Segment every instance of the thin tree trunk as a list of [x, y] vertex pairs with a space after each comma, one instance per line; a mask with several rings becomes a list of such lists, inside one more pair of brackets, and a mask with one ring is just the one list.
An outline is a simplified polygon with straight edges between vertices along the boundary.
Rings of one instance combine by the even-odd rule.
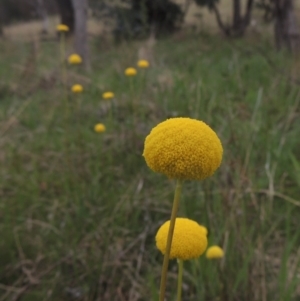
[[38, 12], [42, 20], [43, 27], [42, 32], [42, 33], [46, 33], [45, 34], [49, 32], [49, 23], [47, 11], [44, 2], [44, 0], [37, 0], [37, 2]]
[[221, 29], [226, 36], [237, 37], [241, 37], [245, 32], [247, 28], [250, 23], [254, 0], [248, 0], [246, 6], [246, 10], [244, 15], [242, 15], [241, 8], [241, 4], [240, 0], [233, 0], [233, 18], [232, 23], [231, 25], [227, 25], [223, 23], [220, 13], [217, 7], [213, 2], [212, 6], [212, 10], [214, 11], [219, 28]]
[[2, 2], [0, 2], [0, 37], [1, 37], [4, 35], [3, 30], [3, 26], [4, 22], [3, 18], [4, 20], [4, 8]]
[[60, 13], [60, 23], [68, 26], [70, 31], [68, 32], [73, 33], [74, 29], [75, 20], [74, 15], [74, 11], [72, 3], [72, 0], [56, 0], [57, 5]]
[[276, 49], [280, 50], [284, 48], [288, 49], [289, 51], [296, 52], [300, 49], [300, 33], [299, 28], [297, 23], [295, 9], [293, 0], [285, 0], [281, 1], [277, 0], [275, 2], [275, 19], [274, 30]]
[[241, 24], [241, 5], [240, 0], [233, 0], [233, 19], [232, 28], [234, 31], [238, 31]]
[[88, 52], [88, 44], [87, 23], [88, 1], [86, 0], [72, 0], [73, 2], [74, 11], [75, 15], [75, 50], [83, 59], [83, 63], [85, 68], [88, 69], [90, 68]]

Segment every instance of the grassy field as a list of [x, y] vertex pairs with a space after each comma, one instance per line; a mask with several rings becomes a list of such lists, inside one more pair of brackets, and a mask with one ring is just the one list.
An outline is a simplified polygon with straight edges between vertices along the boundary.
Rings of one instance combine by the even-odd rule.
[[[214, 176], [201, 182], [185, 182], [178, 215], [190, 217], [209, 228], [209, 244], [218, 244], [224, 248], [226, 255], [221, 261], [207, 261], [205, 257], [186, 263], [184, 275], [183, 300], [237, 301], [300, 300], [300, 257], [299, 246], [300, 132], [299, 85], [288, 54], [275, 52], [268, 40], [250, 39], [227, 41], [218, 36], [194, 35], [186, 33], [159, 41], [155, 47], [154, 60], [151, 67], [130, 80], [124, 76], [124, 69], [135, 64], [140, 43], [122, 44], [117, 47], [108, 41], [94, 40], [91, 46], [92, 72], [84, 73], [79, 68], [68, 66], [67, 91], [75, 83], [81, 83], [85, 90], [80, 97], [64, 91], [62, 85], [59, 46], [55, 40], [34, 44], [22, 41], [0, 43], [0, 167], [1, 178], [0, 185], [0, 301], [9, 300], [35, 301], [46, 300], [124, 301], [157, 300], [162, 256], [155, 247], [154, 237], [159, 226], [169, 218], [175, 182], [149, 170], [142, 156], [144, 139], [153, 126], [169, 117], [184, 116], [205, 120], [218, 134], [224, 146], [223, 163]], [[175, 300], [176, 262], [171, 261], [167, 292], [168, 300]], [[107, 128], [106, 133], [98, 134], [92, 130], [97, 122], [103, 122]], [[114, 101], [103, 101], [101, 95], [109, 89], [116, 94]]]

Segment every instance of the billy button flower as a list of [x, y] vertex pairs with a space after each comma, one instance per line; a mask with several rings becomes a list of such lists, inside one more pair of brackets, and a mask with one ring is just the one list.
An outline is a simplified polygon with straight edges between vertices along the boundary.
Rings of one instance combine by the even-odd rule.
[[104, 93], [103, 92], [102, 97], [103, 99], [108, 100], [114, 98], [114, 93], [109, 91]]
[[102, 133], [105, 132], [106, 128], [104, 124], [100, 123], [96, 124], [94, 127], [94, 131], [98, 133]]
[[76, 54], [71, 54], [68, 58], [68, 60], [69, 64], [74, 65], [80, 64], [82, 63], [82, 59], [80, 55]]
[[145, 142], [143, 155], [148, 166], [154, 171], [162, 173], [171, 178], [186, 180], [202, 180], [212, 175], [221, 163], [223, 151], [222, 145], [217, 135], [208, 125], [201, 121], [193, 119], [180, 117], [169, 119], [155, 126], [146, 138]]
[[[173, 238], [171, 247], [170, 256], [170, 260], [175, 258], [185, 260], [193, 259], [197, 258], [202, 255], [205, 251], [207, 247], [207, 229], [196, 222], [187, 218], [176, 218]], [[167, 221], [160, 227], [156, 235], [156, 245], [159, 250], [165, 255], [166, 249], [167, 239], [170, 225], [170, 221]]]
[[69, 27], [67, 25], [63, 24], [60, 24], [56, 26], [56, 30], [59, 32], [68, 32], [69, 31]]
[[82, 93], [83, 91], [83, 86], [79, 84], [76, 84], [72, 86], [71, 91], [76, 94], [78, 93]]
[[147, 60], [139, 60], [137, 64], [139, 68], [140, 68], [144, 69], [149, 67], [150, 64], [149, 63]]
[[[207, 229], [196, 222], [187, 218], [176, 218], [174, 233], [170, 253], [170, 259], [176, 258], [178, 263], [178, 272], [177, 295], [177, 301], [181, 301], [182, 289], [183, 267], [183, 261], [197, 258], [203, 254], [207, 246]], [[166, 249], [170, 225], [170, 221], [167, 221], [160, 227], [156, 235], [156, 245], [159, 250], [164, 254], [166, 253]]]
[[124, 70], [126, 71], [124, 71], [125, 75], [129, 77], [134, 76], [138, 75], [137, 74], [137, 70], [135, 68], [131, 67], [128, 68]]
[[209, 247], [206, 252], [206, 258], [209, 259], [219, 259], [223, 257], [224, 256], [224, 252], [222, 248], [216, 245]]
[[149, 168], [156, 172], [162, 173], [169, 177], [177, 180], [170, 221], [161, 277], [159, 301], [165, 301], [165, 296], [166, 282], [169, 258], [170, 255], [176, 216], [177, 214], [182, 186], [183, 180], [202, 180], [212, 175], [221, 164], [223, 152], [222, 144], [217, 135], [208, 125], [201, 121], [188, 118], [171, 118], [159, 124], [151, 130], [150, 134], [145, 139], [143, 155]]

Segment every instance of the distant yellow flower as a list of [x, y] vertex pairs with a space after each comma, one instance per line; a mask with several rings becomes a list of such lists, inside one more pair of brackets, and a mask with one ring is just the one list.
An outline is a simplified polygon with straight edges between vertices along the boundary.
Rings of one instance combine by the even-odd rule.
[[220, 165], [222, 160], [223, 150], [221, 142], [216, 134], [208, 125], [201, 121], [193, 119], [180, 117], [178, 118], [172, 118], [160, 123], [152, 129], [150, 133], [145, 139], [143, 155], [149, 168], [156, 172], [162, 173], [171, 178], [183, 180], [201, 180], [211, 176]]
[[206, 258], [211, 259], [218, 259], [223, 257], [224, 256], [224, 252], [221, 247], [214, 245], [216, 246], [212, 246], [207, 249], [206, 254]]
[[135, 68], [129, 67], [131, 68], [127, 68], [125, 71], [125, 75], [128, 76], [135, 76], [137, 74], [137, 70]]
[[[186, 260], [196, 258], [203, 254], [206, 249], [207, 245], [207, 238], [206, 233], [203, 226], [192, 220], [185, 218], [176, 218], [175, 225], [170, 254], [170, 259], [178, 258], [179, 259]], [[156, 245], [159, 250], [164, 254], [165, 254], [170, 221], [167, 221], [160, 227], [156, 235]]]
[[137, 64], [139, 68], [148, 68], [149, 66], [149, 62], [146, 60], [139, 60]]
[[83, 92], [83, 88], [82, 85], [78, 84], [74, 84], [76, 85], [73, 85], [71, 89], [73, 93], [79, 93]]
[[99, 123], [95, 125], [94, 128], [95, 132], [100, 133], [105, 132], [106, 128], [104, 124], [100, 123]]
[[75, 65], [76, 64], [80, 64], [82, 63], [82, 59], [80, 55], [76, 54], [73, 54], [69, 56], [68, 59], [69, 64]]
[[102, 94], [103, 99], [107, 99], [106, 100], [114, 98], [114, 93], [109, 91]]
[[59, 24], [58, 26], [57, 24], [56, 30], [60, 32], [68, 32], [69, 31], [69, 27], [68, 26], [63, 24]]

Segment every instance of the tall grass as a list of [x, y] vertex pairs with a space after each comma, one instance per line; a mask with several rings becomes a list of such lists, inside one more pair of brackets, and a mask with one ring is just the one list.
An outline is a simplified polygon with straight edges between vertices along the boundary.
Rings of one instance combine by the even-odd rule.
[[[70, 108], [68, 133], [64, 131], [64, 104], [60, 91], [58, 44], [48, 42], [41, 45], [39, 54], [30, 66], [30, 44], [14, 43], [1, 44], [0, 93], [0, 174], [0, 301], [7, 300], [157, 300], [162, 256], [155, 248], [154, 237], [160, 224], [169, 218], [174, 182], [149, 170], [141, 156], [144, 138], [156, 123], [173, 116], [187, 116], [204, 120], [216, 131], [222, 140], [225, 152], [222, 166], [213, 177], [200, 183], [187, 181], [183, 188], [180, 216], [187, 216], [207, 226], [209, 231], [209, 244], [219, 244], [225, 249], [226, 257], [221, 261], [209, 261], [202, 257], [186, 264], [184, 273], [183, 300], [260, 300], [298, 300], [300, 295], [299, 278], [299, 175], [300, 157], [299, 86], [289, 79], [290, 60], [286, 54], [276, 54], [268, 43], [261, 41], [241, 41], [232, 43], [213, 37], [188, 36], [179, 41], [174, 38], [159, 41], [156, 50], [156, 62], [147, 72], [146, 85], [136, 77], [136, 112], [132, 114], [129, 82], [123, 73], [125, 68], [136, 63], [137, 44], [124, 45], [117, 48], [107, 43], [103, 49], [93, 48], [93, 73], [81, 74], [69, 69], [69, 86], [80, 81], [85, 87], [80, 110], [75, 102]], [[176, 298], [176, 261], [170, 263], [167, 293], [168, 301]], [[100, 96], [107, 90], [112, 90], [116, 96], [111, 124], [107, 106]], [[93, 132], [93, 127], [96, 122], [108, 123], [107, 132], [100, 135]], [[68, 134], [70, 170], [64, 168], [66, 158], [62, 147]]]

